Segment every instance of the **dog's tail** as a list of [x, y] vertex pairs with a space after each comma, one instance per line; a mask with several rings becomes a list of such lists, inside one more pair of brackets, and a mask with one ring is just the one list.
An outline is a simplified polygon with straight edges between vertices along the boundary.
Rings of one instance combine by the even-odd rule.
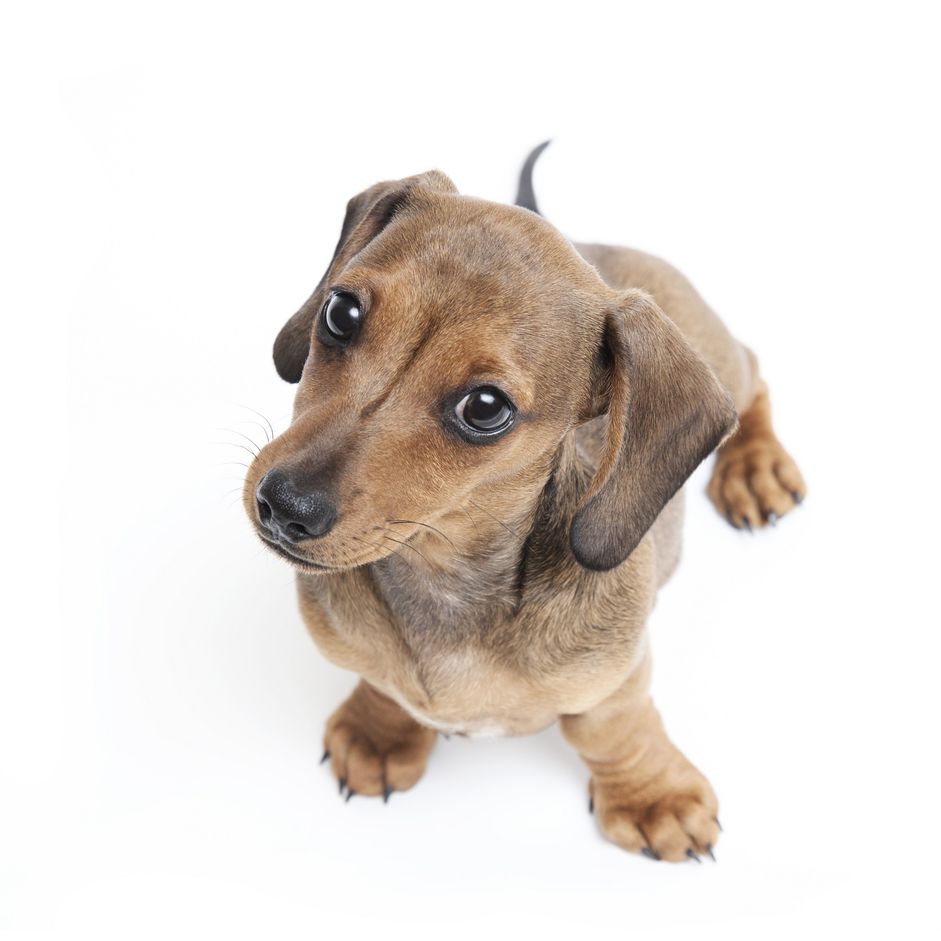
[[552, 140], [546, 140], [534, 148], [527, 157], [521, 169], [520, 173], [515, 205], [528, 209], [537, 214], [541, 214], [538, 208], [533, 187], [532, 175], [534, 167], [540, 155], [550, 144]]

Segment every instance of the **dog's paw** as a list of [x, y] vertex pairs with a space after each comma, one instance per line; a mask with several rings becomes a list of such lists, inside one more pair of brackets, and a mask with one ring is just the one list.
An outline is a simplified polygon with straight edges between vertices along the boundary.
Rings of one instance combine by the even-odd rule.
[[735, 436], [719, 451], [708, 489], [708, 495], [717, 509], [734, 527], [749, 530], [767, 525], [773, 525], [802, 501], [806, 493], [806, 485], [796, 464], [777, 439], [772, 436], [751, 437], [738, 442]]
[[629, 777], [594, 775], [590, 783], [590, 807], [595, 814], [601, 831], [608, 840], [629, 851], [642, 854], [652, 859], [674, 862], [701, 861], [703, 856], [715, 859], [713, 849], [721, 832], [717, 816], [718, 804], [710, 785], [703, 776], [691, 766], [687, 766], [678, 780], [672, 780], [668, 773], [639, 785]]
[[393, 792], [407, 790], [416, 784], [423, 774], [437, 737], [437, 732], [420, 725], [389, 700], [377, 694], [363, 693], [362, 685], [328, 720], [324, 738], [324, 761], [330, 760], [332, 770], [338, 781], [340, 794], [348, 800], [355, 795], [380, 796], [387, 801]]

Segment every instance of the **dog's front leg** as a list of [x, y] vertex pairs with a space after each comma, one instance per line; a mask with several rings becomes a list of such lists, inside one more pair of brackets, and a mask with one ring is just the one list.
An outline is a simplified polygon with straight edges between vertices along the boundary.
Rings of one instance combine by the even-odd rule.
[[719, 833], [716, 796], [707, 780], [669, 740], [649, 694], [650, 658], [646, 651], [628, 679], [615, 693], [585, 713], [561, 717], [561, 726], [566, 739], [575, 746], [591, 770], [590, 801], [603, 834], [611, 841], [628, 850], [671, 862], [697, 858], [703, 853], [711, 855]]
[[397, 704], [362, 679], [352, 694], [333, 714], [327, 722], [324, 739], [325, 757], [330, 759], [333, 771], [339, 782], [341, 794], [345, 792], [347, 800], [355, 794], [388, 798], [392, 792], [410, 789], [422, 777], [438, 733], [419, 724]]

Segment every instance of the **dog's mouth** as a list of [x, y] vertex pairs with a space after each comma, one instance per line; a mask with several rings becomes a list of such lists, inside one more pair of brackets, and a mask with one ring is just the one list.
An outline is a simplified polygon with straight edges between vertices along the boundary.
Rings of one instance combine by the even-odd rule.
[[334, 567], [319, 563], [313, 562], [296, 553], [283, 541], [274, 536], [260, 530], [256, 530], [263, 543], [277, 554], [301, 570], [310, 573], [319, 573], [331, 571]]

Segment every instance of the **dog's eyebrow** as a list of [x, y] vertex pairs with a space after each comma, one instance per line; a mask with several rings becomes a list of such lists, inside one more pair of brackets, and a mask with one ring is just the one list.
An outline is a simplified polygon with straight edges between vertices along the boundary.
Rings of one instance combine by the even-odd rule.
[[494, 358], [480, 357], [471, 361], [467, 366], [467, 370], [470, 374], [487, 375], [500, 375], [516, 371], [515, 367], [513, 363], [502, 359]]
[[524, 373], [512, 360], [482, 357], [474, 360], [463, 370], [464, 376], [463, 384], [468, 385], [475, 381], [486, 382], [490, 381], [505, 387], [505, 391], [510, 394], [520, 408], [527, 410], [532, 406], [533, 390]]

